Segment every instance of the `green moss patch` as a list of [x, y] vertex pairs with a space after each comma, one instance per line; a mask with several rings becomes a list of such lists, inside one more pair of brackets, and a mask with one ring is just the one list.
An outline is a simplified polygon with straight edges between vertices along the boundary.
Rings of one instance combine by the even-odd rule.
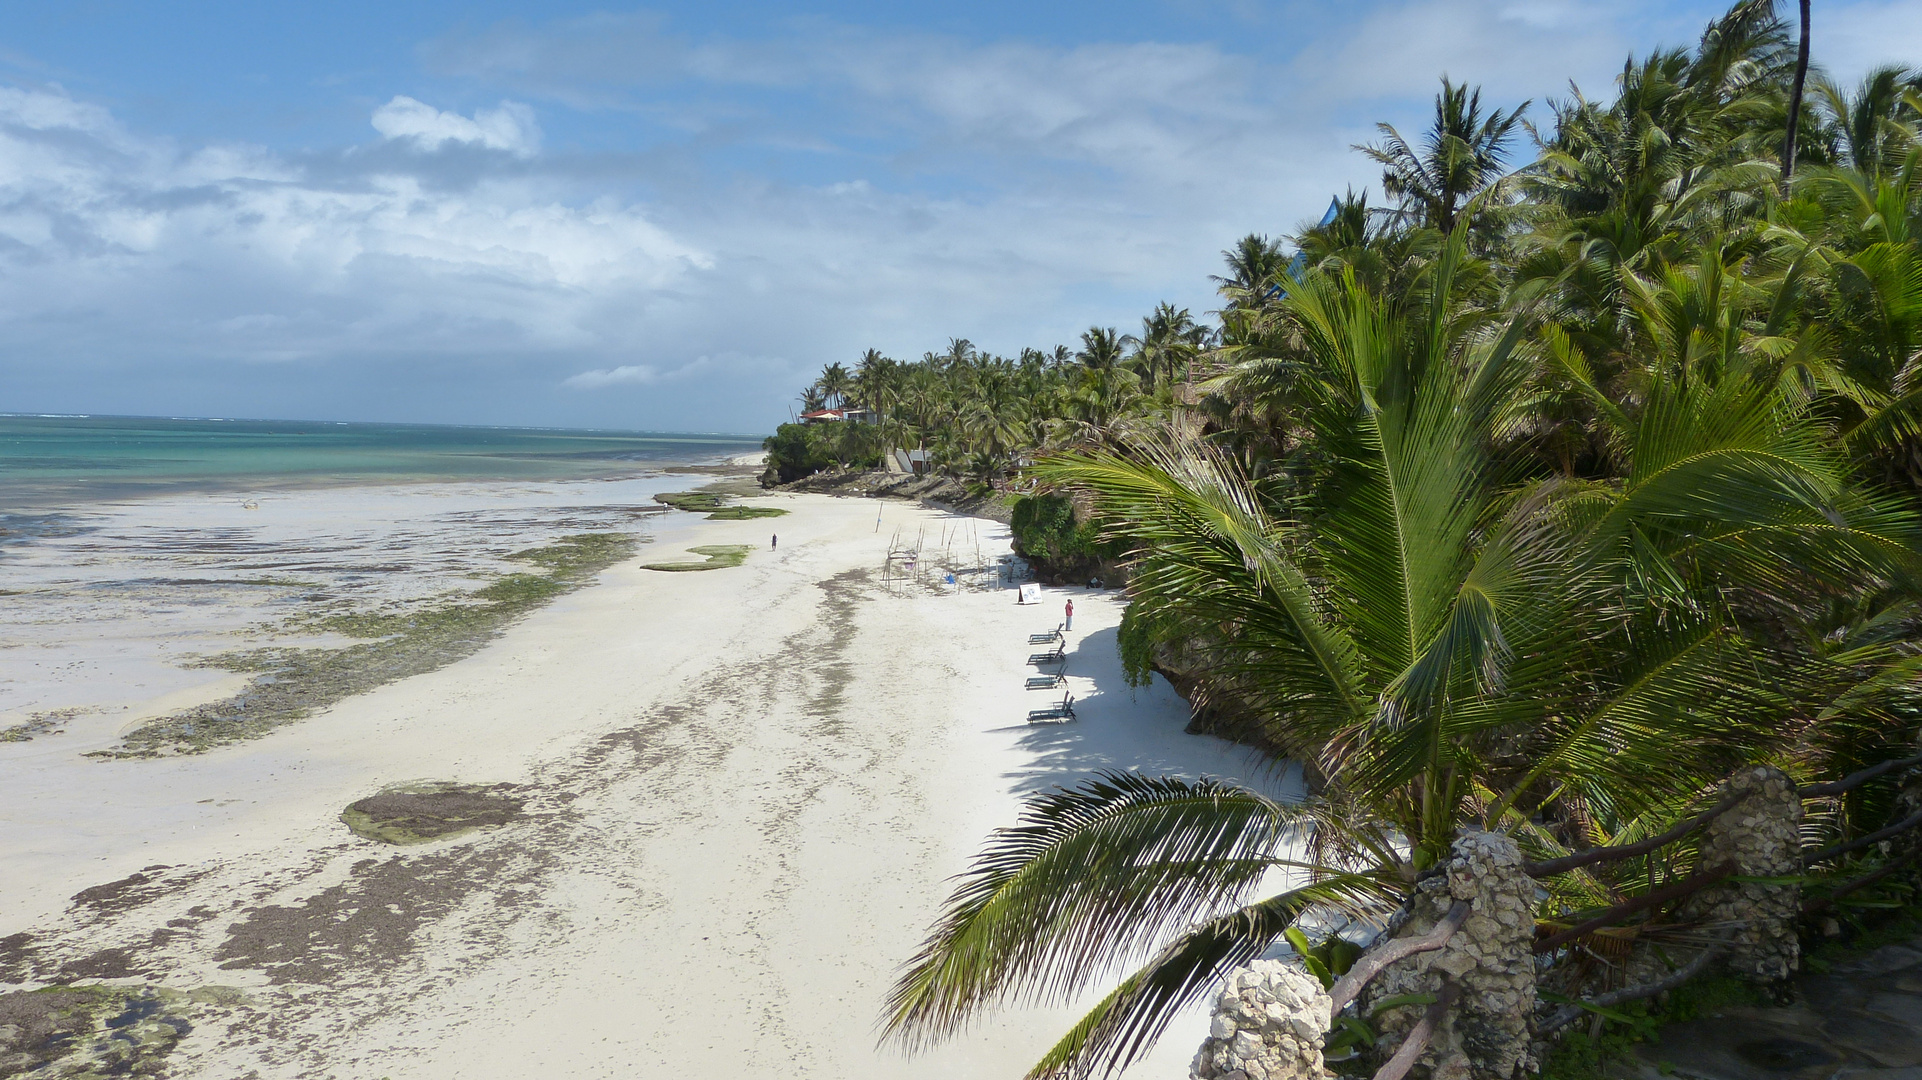
[[622, 559], [632, 550], [636, 539], [628, 534], [608, 532], [567, 535], [548, 546], [527, 549], [511, 554], [507, 558], [542, 567], [551, 573], [572, 574], [589, 565], [598, 570]]
[[0, 743], [29, 741], [36, 736], [59, 732], [59, 725], [80, 715], [86, 710], [76, 707], [31, 713], [27, 721], [0, 729]]
[[114, 758], [194, 753], [259, 735], [380, 685], [432, 671], [475, 653], [519, 617], [590, 581], [600, 570], [632, 554], [639, 539], [621, 532], [565, 536], [554, 544], [515, 553], [509, 557], [545, 571], [508, 574], [478, 590], [437, 603], [389, 611], [332, 613], [304, 620], [301, 629], [336, 633], [364, 640], [344, 648], [261, 648], [220, 655], [202, 661], [202, 666], [256, 675], [240, 694], [149, 722], [126, 735], [119, 747], [88, 756]]
[[780, 508], [731, 505], [727, 493], [703, 490], [688, 492], [655, 494], [656, 501], [672, 508], [689, 512], [706, 513], [706, 520], [741, 520], [776, 517], [786, 515], [788, 511]]
[[69, 1080], [101, 1080], [113, 1076], [150, 1076], [165, 1073], [164, 1057], [193, 1029], [189, 1018], [202, 1006], [232, 1006], [241, 996], [230, 988], [212, 987], [188, 993], [157, 987], [124, 988], [89, 985], [49, 987], [31, 991], [0, 993], [0, 1076], [41, 1075]]
[[675, 509], [690, 512], [711, 512], [719, 510], [726, 502], [725, 496], [719, 493], [700, 491], [673, 493], [661, 493], [654, 496], [657, 502]]
[[512, 793], [519, 789], [512, 785], [475, 786], [446, 783], [436, 783], [392, 788], [350, 804], [339, 817], [358, 836], [389, 844], [405, 846], [458, 836], [467, 832], [504, 825], [522, 816], [523, 800]]
[[700, 571], [740, 566], [751, 549], [745, 545], [709, 545], [688, 548], [689, 553], [707, 556], [704, 562], [685, 561], [644, 564], [643, 569], [670, 572]]

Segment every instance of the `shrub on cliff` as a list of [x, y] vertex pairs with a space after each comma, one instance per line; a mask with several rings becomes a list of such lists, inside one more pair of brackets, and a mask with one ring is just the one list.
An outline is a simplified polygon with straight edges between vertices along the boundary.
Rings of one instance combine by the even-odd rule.
[[1094, 524], [1077, 521], [1072, 503], [1066, 497], [1051, 494], [1019, 498], [1013, 506], [1011, 524], [1016, 552], [1025, 558], [1057, 565], [1098, 561], [1107, 553]]
[[767, 483], [788, 483], [832, 466], [874, 468], [881, 464], [880, 432], [872, 425], [844, 422], [821, 424], [784, 423], [762, 444], [768, 453], [763, 481]]

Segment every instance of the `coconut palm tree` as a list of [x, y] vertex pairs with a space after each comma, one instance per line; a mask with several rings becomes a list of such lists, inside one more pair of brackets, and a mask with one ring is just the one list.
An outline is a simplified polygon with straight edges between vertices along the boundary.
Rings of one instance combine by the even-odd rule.
[[1434, 120], [1419, 146], [1411, 145], [1391, 124], [1377, 124], [1384, 141], [1356, 147], [1384, 166], [1383, 188], [1389, 197], [1403, 200], [1403, 212], [1411, 219], [1446, 234], [1452, 232], [1461, 209], [1504, 173], [1508, 145], [1529, 103], [1507, 112], [1497, 109], [1483, 116], [1479, 89], [1455, 85], [1445, 76], [1435, 102]]
[[852, 380], [857, 401], [877, 412], [877, 419], [885, 417], [896, 390], [898, 364], [870, 347], [857, 363]]
[[[1140, 963], [1047, 1053], [1031, 1075], [1054, 1077], [1124, 1067], [1228, 969], [1266, 951], [1306, 910], [1392, 904], [1466, 827], [1508, 828], [1534, 849], [1556, 849], [1551, 823], [1564, 805], [1621, 824], [1668, 813], [1745, 757], [1820, 687], [1772, 683], [1764, 657], [1790, 640], [1752, 633], [1738, 613], [1801, 609], [1812, 591], [1870, 588], [1917, 568], [1914, 514], [1857, 488], [1845, 457], [1801, 398], [1731, 362], [1711, 376], [1652, 362], [1638, 405], [1611, 413], [1623, 475], [1610, 483], [1515, 480], [1495, 452], [1497, 430], [1530, 380], [1528, 308], [1492, 317], [1465, 302], [1474, 282], [1463, 218], [1418, 293], [1377, 295], [1351, 275], [1308, 274], [1280, 302], [1302, 341], [1296, 403], [1316, 447], [1279, 486], [1253, 483], [1223, 450], [1179, 435], [1044, 460], [1036, 474], [1092, 494], [1108, 536], [1132, 547], [1131, 616], [1191, 645], [1266, 718], [1269, 736], [1326, 778], [1324, 794], [1295, 807], [1219, 782], [1106, 776], [1031, 800], [1019, 825], [999, 833], [967, 873], [890, 998], [887, 1029], [910, 1042], [943, 1036], [982, 1010], [1015, 997], [1062, 1001], [1090, 988], [1126, 956]], [[1293, 874], [1287, 889], [1264, 892], [1274, 871]]]
[[824, 370], [816, 385], [825, 400], [835, 406], [844, 406], [856, 385], [854, 379], [844, 366], [837, 362], [828, 365]]
[[1252, 233], [1238, 240], [1235, 247], [1221, 252], [1229, 271], [1227, 275], [1210, 277], [1230, 306], [1258, 306], [1272, 294], [1290, 260], [1280, 241]]
[[1837, 143], [1834, 152], [1838, 162], [1867, 177], [1875, 178], [1900, 166], [1918, 144], [1914, 125], [1922, 108], [1922, 76], [1903, 67], [1892, 65], [1871, 70], [1852, 95], [1825, 78], [1818, 77], [1814, 86], [1817, 111]]
[[1097, 371], [1104, 371], [1116, 368], [1124, 358], [1123, 340], [1113, 327], [1091, 327], [1081, 335], [1082, 347], [1073, 357], [1085, 368]]
[[1186, 376], [1195, 357], [1208, 340], [1208, 329], [1197, 324], [1188, 310], [1162, 301], [1151, 315], [1144, 317], [1141, 335], [1124, 335], [1119, 344], [1132, 350], [1128, 358], [1129, 363], [1150, 387], [1160, 388], [1181, 380]]

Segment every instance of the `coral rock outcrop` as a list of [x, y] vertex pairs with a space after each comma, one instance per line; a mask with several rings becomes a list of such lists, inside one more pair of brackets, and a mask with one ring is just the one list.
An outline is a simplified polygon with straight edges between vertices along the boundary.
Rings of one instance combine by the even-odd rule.
[[[1533, 951], [1535, 882], [1523, 871], [1521, 853], [1511, 838], [1496, 833], [1470, 832], [1457, 838], [1442, 873], [1420, 882], [1409, 905], [1391, 925], [1389, 935], [1394, 938], [1429, 935], [1457, 901], [1468, 901], [1471, 913], [1442, 949], [1417, 954], [1390, 966], [1371, 982], [1362, 1000], [1365, 1014], [1373, 1004], [1398, 995], [1438, 995], [1451, 985], [1458, 996], [1411, 1073], [1446, 1080], [1511, 1080], [1532, 1070], [1530, 1021], [1537, 1001]], [[1420, 1005], [1388, 1008], [1375, 1022], [1382, 1035], [1375, 1049], [1384, 1059], [1394, 1053], [1424, 1013]]]
[[1191, 1067], [1191, 1080], [1324, 1080], [1322, 1041], [1332, 1022], [1331, 999], [1318, 980], [1298, 966], [1280, 960], [1259, 960], [1230, 972], [1214, 1007], [1210, 1031]]
[[[1700, 852], [1700, 865], [1708, 869], [1733, 861], [1736, 875], [1755, 877], [1793, 877], [1801, 873], [1800, 829], [1804, 806], [1793, 781], [1779, 769], [1756, 765], [1734, 773], [1725, 787], [1730, 794], [1745, 794], [1742, 801], [1709, 824]], [[1705, 890], [1682, 905], [1683, 916], [1714, 926], [1728, 926], [1732, 934], [1725, 963], [1732, 974], [1766, 983], [1786, 981], [1799, 967], [1799, 944], [1796, 926], [1800, 905], [1800, 889], [1792, 885], [1756, 882], [1724, 882]]]

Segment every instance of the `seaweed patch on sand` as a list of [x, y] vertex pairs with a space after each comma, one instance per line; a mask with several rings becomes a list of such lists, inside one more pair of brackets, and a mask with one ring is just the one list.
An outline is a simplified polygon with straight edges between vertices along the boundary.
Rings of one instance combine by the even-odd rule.
[[687, 548], [691, 554], [707, 556], [704, 562], [682, 561], [643, 564], [642, 569], [669, 572], [681, 572], [700, 571], [741, 566], [751, 548], [745, 545], [706, 545]]
[[0, 994], [0, 1077], [30, 1074], [78, 1080], [130, 1075], [155, 1076], [165, 1072], [164, 1058], [193, 1028], [192, 1017], [206, 1008], [232, 1006], [244, 1000], [238, 992], [225, 987], [207, 987], [188, 993], [161, 987], [85, 986], [59, 986]]
[[205, 876], [208, 871], [178, 868], [156, 863], [122, 879], [83, 889], [71, 898], [71, 910], [95, 918], [117, 915], [136, 909], [181, 892]]
[[522, 816], [523, 799], [513, 794], [519, 788], [507, 784], [479, 786], [444, 783], [431, 783], [395, 787], [352, 803], [340, 814], [341, 821], [362, 838], [403, 846], [450, 838], [480, 829], [502, 826]]
[[730, 493], [705, 489], [697, 491], [655, 494], [654, 498], [657, 502], [678, 510], [706, 514], [706, 520], [743, 520], [784, 516], [789, 512], [782, 508], [732, 505]]
[[32, 713], [25, 722], [0, 729], [0, 743], [31, 741], [36, 735], [60, 734], [62, 730], [60, 725], [86, 712], [84, 708], [71, 707]]
[[222, 969], [259, 971], [274, 985], [299, 984], [334, 988], [357, 984], [363, 987], [407, 978], [400, 972], [416, 962], [423, 930], [453, 917], [475, 896], [486, 896], [486, 903], [459, 924], [470, 939], [485, 940], [539, 895], [543, 877], [558, 861], [552, 851], [539, 844], [527, 846], [472, 844], [447, 846], [418, 853], [390, 853], [353, 862], [345, 880], [293, 902], [255, 907], [227, 928], [227, 937], [212, 953]]
[[623, 533], [590, 533], [567, 536], [550, 545], [508, 555], [540, 571], [506, 575], [477, 590], [434, 605], [417, 605], [389, 611], [339, 613], [308, 618], [304, 628], [367, 640], [342, 648], [269, 647], [223, 654], [200, 661], [203, 666], [256, 675], [239, 694], [149, 722], [124, 736], [119, 747], [87, 755], [98, 758], [145, 758], [202, 752], [216, 746], [251, 738], [389, 682], [436, 670], [475, 653], [519, 617], [586, 583], [601, 570], [631, 555], [641, 538]]

